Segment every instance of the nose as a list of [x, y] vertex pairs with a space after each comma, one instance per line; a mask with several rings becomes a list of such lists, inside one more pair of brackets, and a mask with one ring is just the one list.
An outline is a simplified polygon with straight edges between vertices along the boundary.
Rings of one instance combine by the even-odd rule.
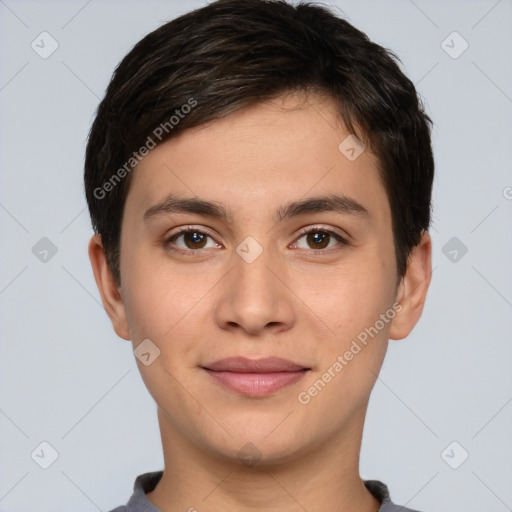
[[240, 331], [255, 336], [267, 333], [275, 334], [289, 329], [294, 325], [296, 314], [294, 304], [294, 295], [286, 283], [286, 270], [283, 262], [278, 261], [278, 257], [272, 257], [270, 251], [265, 250], [256, 260], [249, 263], [237, 254], [233, 253], [233, 267], [226, 277], [220, 284], [218, 296], [214, 310], [216, 324], [222, 329], [235, 332]]

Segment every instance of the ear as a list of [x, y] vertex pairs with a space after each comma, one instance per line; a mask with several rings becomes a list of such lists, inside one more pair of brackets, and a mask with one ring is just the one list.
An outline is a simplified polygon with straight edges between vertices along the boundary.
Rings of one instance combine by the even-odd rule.
[[116, 283], [113, 275], [107, 261], [100, 235], [94, 235], [89, 242], [88, 251], [91, 264], [97, 286], [99, 290], [104, 308], [110, 319], [117, 335], [125, 340], [129, 340], [130, 336], [126, 316], [126, 312], [124, 302], [120, 292], [120, 288]]
[[420, 318], [424, 305], [432, 274], [431, 261], [432, 244], [430, 235], [426, 232], [424, 232], [419, 244], [413, 248], [409, 257], [407, 269], [405, 274], [401, 280], [397, 292], [396, 302], [400, 303], [401, 308], [393, 318], [390, 331], [390, 338], [396, 340], [402, 339], [408, 336]]

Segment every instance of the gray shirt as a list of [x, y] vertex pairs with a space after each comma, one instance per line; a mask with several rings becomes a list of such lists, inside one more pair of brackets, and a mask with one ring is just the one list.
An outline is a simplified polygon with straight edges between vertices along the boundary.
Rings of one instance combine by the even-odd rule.
[[[110, 512], [162, 512], [157, 508], [146, 498], [146, 493], [150, 492], [155, 489], [157, 484], [163, 475], [163, 471], [157, 471], [140, 475], [136, 478], [134, 486], [134, 492], [128, 501], [127, 505], [118, 507]], [[389, 492], [387, 486], [381, 482], [376, 480], [368, 480], [363, 482], [366, 487], [381, 504], [378, 512], [419, 512], [414, 510], [406, 508], [396, 505], [391, 502]]]

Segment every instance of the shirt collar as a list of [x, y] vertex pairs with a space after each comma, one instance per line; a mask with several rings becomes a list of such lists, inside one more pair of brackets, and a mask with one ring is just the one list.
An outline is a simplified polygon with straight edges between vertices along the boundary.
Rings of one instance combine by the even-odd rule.
[[[134, 492], [129, 501], [127, 506], [128, 510], [139, 510], [145, 512], [160, 512], [148, 499], [146, 494], [154, 490], [163, 475], [163, 471], [156, 471], [142, 474], [137, 477], [134, 484]], [[377, 480], [367, 480], [363, 481], [365, 486], [382, 505], [378, 512], [385, 512], [388, 503], [391, 503], [389, 492], [387, 486], [383, 483]]]

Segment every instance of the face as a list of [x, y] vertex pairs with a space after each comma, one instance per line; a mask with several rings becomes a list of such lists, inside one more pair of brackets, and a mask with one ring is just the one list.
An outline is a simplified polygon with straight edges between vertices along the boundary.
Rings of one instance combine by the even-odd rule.
[[[292, 93], [191, 130], [154, 148], [135, 170], [126, 202], [121, 233], [121, 284], [116, 293], [106, 290], [97, 267], [95, 273], [118, 334], [138, 346], [144, 339], [147, 366], [138, 360], [141, 374], [159, 409], [161, 426], [169, 435], [183, 439], [212, 454], [239, 459], [248, 446], [269, 463], [290, 459], [336, 437], [347, 436], [363, 420], [369, 395], [383, 361], [389, 337], [404, 337], [418, 318], [422, 300], [409, 308], [407, 280], [397, 281], [390, 208], [378, 171], [376, 157], [367, 149], [354, 159], [350, 148], [359, 149], [350, 139], [338, 149], [348, 135], [339, 123], [333, 101], [310, 94], [307, 100]], [[429, 267], [428, 251], [423, 251], [416, 278]]]

